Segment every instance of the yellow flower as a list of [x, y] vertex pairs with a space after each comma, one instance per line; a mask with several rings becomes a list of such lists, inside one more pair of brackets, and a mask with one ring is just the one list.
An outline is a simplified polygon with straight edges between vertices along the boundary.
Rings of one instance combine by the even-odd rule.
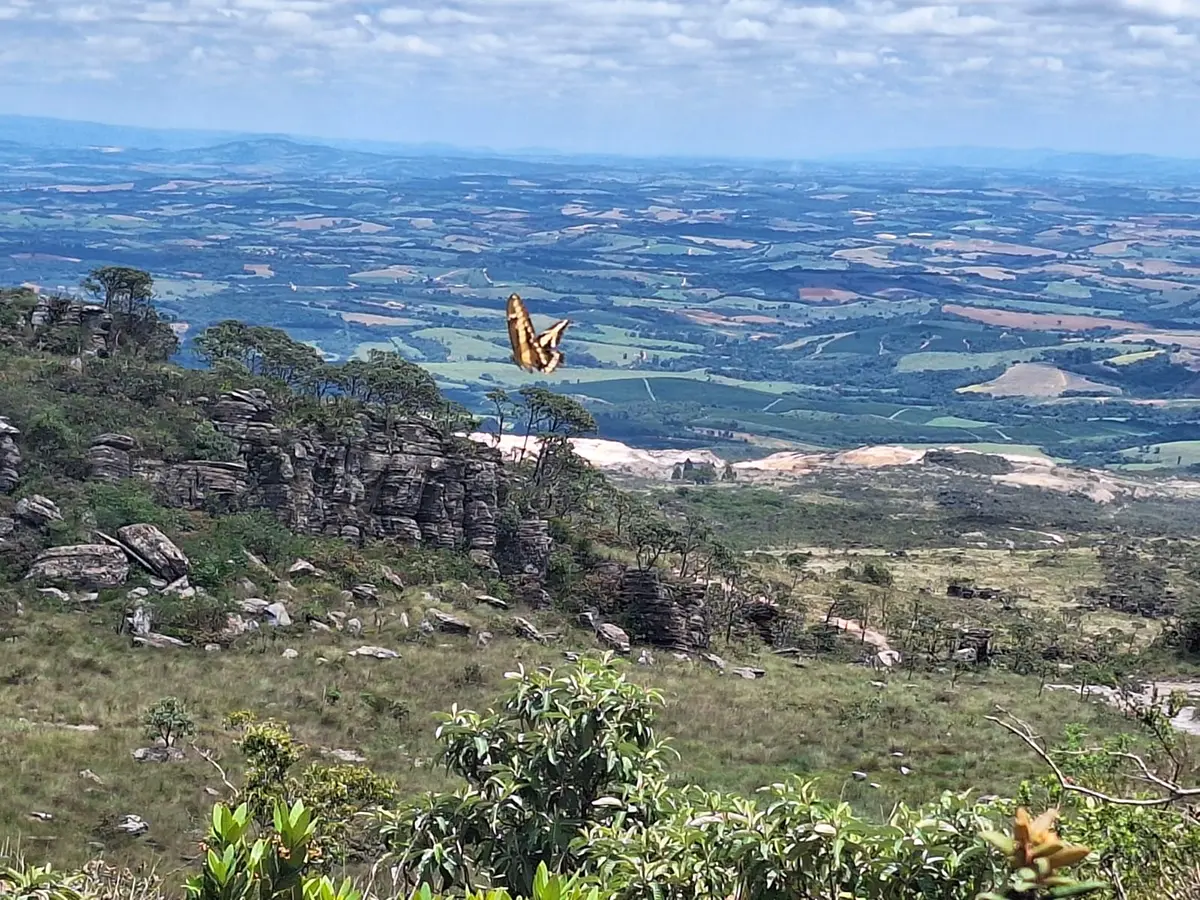
[[1019, 808], [1015, 816], [1014, 831], [1013, 863], [1017, 866], [1031, 866], [1039, 859], [1046, 859], [1051, 872], [1074, 864], [1085, 858], [1090, 852], [1090, 848], [1074, 845], [1065, 845], [1056, 833], [1053, 827], [1059, 816], [1059, 810], [1055, 808], [1048, 809], [1032, 821], [1025, 808]]

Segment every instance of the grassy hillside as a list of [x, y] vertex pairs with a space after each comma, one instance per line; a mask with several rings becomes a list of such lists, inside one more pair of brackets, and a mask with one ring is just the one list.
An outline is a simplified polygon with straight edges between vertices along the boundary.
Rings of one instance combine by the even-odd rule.
[[[619, 489], [555, 442], [540, 462], [504, 467], [496, 512], [502, 536], [532, 518], [545, 520], [553, 542], [541, 584], [549, 600], [529, 604], [525, 575], [502, 577], [455, 551], [393, 539], [345, 540], [290, 532], [267, 510], [181, 508], [144, 476], [103, 483], [92, 478], [91, 446], [100, 433], [126, 433], [163, 464], [196, 460], [228, 465], [243, 457], [245, 441], [214, 426], [209, 411], [225, 391], [258, 389], [273, 398], [282, 442], [303, 436], [353, 448], [364, 422], [415, 423], [443, 434], [463, 424], [464, 412], [430, 391], [427, 374], [378, 355], [357, 368], [331, 368], [282, 333], [226, 327], [211, 339], [212, 369], [180, 370], [134, 342], [102, 357], [79, 352], [81, 334], [64, 325], [32, 326], [30, 294], [4, 297], [0, 352], [0, 412], [16, 430], [20, 479], [0, 502], [0, 517], [15, 524], [0, 542], [0, 830], [60, 865], [78, 865], [99, 853], [120, 864], [155, 864], [167, 873], [195, 865], [213, 801], [253, 776], [237, 711], [289, 723], [302, 748], [294, 767], [363, 765], [393, 781], [388, 800], [400, 807], [462, 784], [439, 764], [435, 712], [495, 704], [512, 670], [566, 665], [566, 653], [596, 655], [611, 643], [578, 622], [585, 610], [636, 635], [637, 609], [609, 578], [614, 568], [655, 572], [667, 584], [709, 580], [703, 615], [707, 647], [682, 652], [637, 641], [614, 665], [630, 682], [663, 692], [656, 727], [680, 753], [666, 768], [667, 785], [751, 796], [762, 785], [801, 775], [873, 823], [887, 819], [897, 801], [932, 802], [946, 790], [1015, 795], [1044, 768], [1026, 744], [985, 719], [1001, 706], [1055, 745], [1083, 727], [1092, 741], [1127, 738], [1159, 765], [1164, 734], [1183, 762], [1177, 778], [1195, 780], [1194, 741], [1147, 713], [1148, 731], [1107, 704], [1080, 695], [1079, 683], [1119, 683], [1154, 672], [1192, 679], [1200, 552], [1189, 539], [1157, 544], [1154, 520], [1130, 515], [1119, 554], [1095, 540], [1111, 527], [1058, 500], [1057, 536], [986, 553], [936, 505], [912, 497], [902, 478], [855, 486], [820, 484], [814, 495], [795, 497], [732, 485], [633, 492]], [[90, 541], [134, 523], [154, 524], [188, 556], [192, 590], [168, 592], [138, 565], [118, 587], [44, 587], [23, 577], [44, 548]], [[591, 414], [574, 400], [534, 390], [507, 400], [507, 419], [559, 436], [594, 430]], [[133, 753], [167, 756], [146, 731], [147, 712], [166, 697], [181, 701], [195, 730], [177, 743], [181, 758], [140, 761]], [[254, 600], [282, 602], [292, 622], [228, 636], [229, 614], [251, 618]], [[129, 630], [140, 600], [153, 609], [154, 631], [181, 645], [148, 646]], [[955, 657], [967, 633], [990, 634], [987, 662]], [[1028, 529], [1029, 505], [992, 507], [990, 521]], [[20, 502], [39, 494], [56, 505], [61, 516], [35, 524]], [[144, 819], [149, 829], [132, 836], [118, 826], [130, 814]], [[362, 646], [395, 651], [395, 659], [351, 654]], [[959, 590], [966, 583], [991, 589], [987, 600]], [[889, 666], [878, 662], [884, 648], [899, 652]]]

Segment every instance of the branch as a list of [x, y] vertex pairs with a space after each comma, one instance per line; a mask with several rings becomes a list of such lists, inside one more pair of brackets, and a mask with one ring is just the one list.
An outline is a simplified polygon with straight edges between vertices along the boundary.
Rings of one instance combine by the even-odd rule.
[[204, 760], [214, 767], [219, 774], [224, 785], [228, 788], [234, 799], [241, 793], [228, 779], [225, 771], [216, 761], [209, 752], [202, 749], [194, 741], [189, 744], [197, 753]]
[[1038, 742], [1038, 738], [1029, 725], [1016, 718], [1002, 708], [997, 707], [998, 711], [1011, 717], [1013, 724], [996, 716], [984, 716], [987, 720], [995, 723], [1018, 737], [1046, 763], [1064, 791], [1078, 793], [1109, 804], [1137, 807], [1167, 807], [1181, 800], [1200, 797], [1200, 788], [1185, 788], [1152, 775], [1144, 761], [1132, 754], [1113, 752], [1112, 755], [1134, 760], [1151, 781], [1165, 791], [1164, 796], [1144, 799], [1116, 797], [1074, 783], [1051, 757], [1048, 751]]

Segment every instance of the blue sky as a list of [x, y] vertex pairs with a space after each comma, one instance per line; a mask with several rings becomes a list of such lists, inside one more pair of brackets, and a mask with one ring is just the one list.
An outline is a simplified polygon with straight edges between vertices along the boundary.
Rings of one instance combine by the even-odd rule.
[[1200, 156], [1200, 0], [971, 0], [937, 5], [924, 0], [830, 0], [825, 5], [791, 0], [461, 0], [451, 3], [344, 0], [0, 0], [0, 112], [93, 119], [124, 124], [302, 133], [332, 137], [441, 142], [503, 149], [538, 146], [570, 151], [799, 157], [868, 149], [969, 144]]

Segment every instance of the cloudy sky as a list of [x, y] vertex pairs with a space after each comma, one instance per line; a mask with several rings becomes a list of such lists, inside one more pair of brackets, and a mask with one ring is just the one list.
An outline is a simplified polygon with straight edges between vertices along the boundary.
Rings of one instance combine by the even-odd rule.
[[366, 0], [0, 0], [0, 111], [146, 125], [218, 128], [510, 148], [545, 147], [573, 151], [800, 157], [874, 148], [979, 145], [1200, 155], [1200, 0], [969, 0], [941, 6], [918, 0], [667, 0], [402, 0], [396, 4]]

